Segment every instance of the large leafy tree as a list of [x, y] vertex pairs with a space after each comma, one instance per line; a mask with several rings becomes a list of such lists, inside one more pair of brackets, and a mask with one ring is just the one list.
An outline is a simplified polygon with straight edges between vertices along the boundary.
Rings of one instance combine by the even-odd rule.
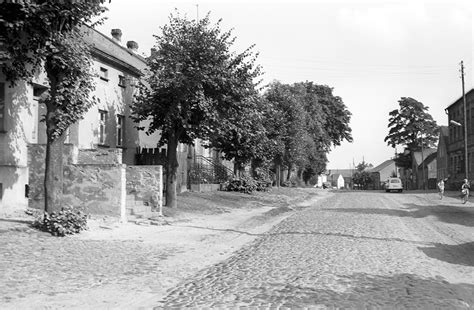
[[428, 112], [428, 107], [422, 103], [410, 97], [402, 97], [398, 102], [400, 107], [394, 110], [389, 113], [389, 122], [388, 124], [389, 132], [384, 140], [390, 146], [395, 147], [398, 145], [403, 146], [410, 151], [408, 154], [398, 154], [397, 159], [397, 165], [408, 168], [411, 164], [411, 153], [418, 150], [423, 147], [425, 148], [434, 146], [438, 138], [439, 128], [436, 122]]
[[60, 208], [62, 192], [63, 145], [66, 129], [80, 118], [94, 102], [89, 93], [94, 89], [93, 76], [90, 70], [91, 60], [89, 49], [83, 40], [80, 27], [105, 11], [104, 0], [92, 0], [88, 1], [66, 0], [59, 1], [47, 0], [31, 0], [29, 1], [0, 1], [0, 35], [3, 41], [3, 48], [6, 59], [2, 65], [2, 70], [8, 80], [14, 85], [19, 81], [30, 81], [40, 70], [44, 70], [49, 81], [49, 90], [42, 98], [40, 103], [45, 104], [47, 113], [45, 117], [47, 136], [45, 175], [45, 211], [50, 212]]
[[198, 21], [188, 19], [176, 13], [170, 16], [169, 23], [161, 28], [161, 34], [156, 36], [155, 51], [148, 60], [149, 74], [132, 108], [135, 121], [151, 120], [146, 132], [151, 133], [161, 129], [160, 145], [167, 144], [167, 204], [171, 207], [176, 207], [176, 186], [178, 162], [177, 157], [177, 146], [179, 142], [191, 144], [196, 137], [207, 141], [215, 134], [236, 130], [236, 136], [240, 132], [238, 123], [233, 120], [234, 116], [238, 116], [249, 101], [256, 93], [254, 80], [260, 75], [260, 67], [255, 64], [256, 56], [251, 47], [240, 53], [231, 52], [231, 48], [235, 40], [231, 31], [221, 31], [220, 22], [212, 25], [209, 15]]
[[399, 101], [399, 108], [394, 110], [389, 113], [389, 122], [388, 124], [389, 132], [384, 140], [389, 146], [396, 147], [397, 145], [404, 146], [411, 150], [418, 150], [421, 146], [428, 147], [432, 146], [436, 143], [439, 131], [439, 128], [436, 122], [428, 112], [429, 108], [422, 103], [410, 97], [402, 97]]
[[277, 82], [273, 82], [269, 86], [265, 94], [265, 99], [272, 105], [272, 109], [277, 113], [272, 113], [271, 118], [272, 125], [270, 131], [271, 135], [280, 145], [275, 154], [275, 162], [278, 166], [282, 164], [288, 169], [287, 179], [290, 179], [290, 172], [297, 163], [301, 163], [305, 161], [305, 146], [307, 146], [307, 133], [305, 125], [306, 114], [302, 103], [297, 93], [290, 85]]
[[234, 174], [238, 174], [242, 171], [246, 164], [250, 163], [252, 160], [260, 162], [267, 161], [272, 152], [269, 148], [270, 142], [268, 138], [266, 130], [262, 121], [265, 113], [265, 101], [260, 97], [254, 96], [242, 103], [239, 113], [234, 114], [231, 118], [223, 119], [216, 133], [209, 139], [209, 146], [221, 152], [226, 160], [234, 160]]
[[303, 82], [290, 85], [275, 82], [270, 84], [264, 96], [272, 105], [273, 112], [268, 125], [267, 131], [273, 134], [272, 139], [278, 142], [281, 146], [275, 154], [276, 163], [280, 161], [290, 170], [293, 166], [298, 166], [298, 175], [306, 181], [325, 170], [327, 159], [326, 155], [330, 150], [331, 146], [339, 145], [343, 140], [352, 141], [351, 129], [349, 125], [351, 115], [339, 96], [334, 96], [330, 87], [309, 82]]

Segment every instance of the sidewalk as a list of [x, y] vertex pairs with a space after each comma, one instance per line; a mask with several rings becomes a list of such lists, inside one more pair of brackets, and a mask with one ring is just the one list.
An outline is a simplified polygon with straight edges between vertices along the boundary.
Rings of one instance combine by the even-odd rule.
[[105, 226], [102, 221], [91, 221], [89, 230], [74, 236], [62, 238], [50, 237], [29, 228], [26, 221], [20, 222], [13, 218], [0, 221], [0, 227], [9, 226], [8, 231], [0, 234], [0, 248], [7, 250], [6, 261], [8, 268], [0, 271], [6, 278], [0, 289], [5, 295], [0, 304], [1, 309], [33, 308], [37, 309], [54, 308], [131, 308], [156, 306], [167, 290], [202, 269], [222, 261], [288, 216], [297, 208], [304, 208], [333, 193], [311, 188], [295, 191], [300, 197], [290, 197], [290, 192], [257, 197], [219, 194], [214, 195], [218, 201], [229, 198], [235, 200], [233, 205], [226, 200], [227, 206], [217, 206], [210, 195], [197, 197], [212, 207], [191, 211], [186, 205], [186, 199], [199, 206], [199, 201], [191, 194], [185, 195], [182, 202], [183, 207], [187, 212], [175, 212], [172, 217], [165, 218], [169, 225], [157, 226], [144, 226], [131, 223]]

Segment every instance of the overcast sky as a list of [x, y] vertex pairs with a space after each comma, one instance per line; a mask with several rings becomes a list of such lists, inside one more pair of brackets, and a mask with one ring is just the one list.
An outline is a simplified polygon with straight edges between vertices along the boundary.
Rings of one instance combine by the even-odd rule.
[[258, 62], [263, 66], [265, 83], [277, 80], [288, 84], [307, 80], [332, 87], [336, 95], [340, 96], [352, 114], [350, 125], [353, 131], [354, 143], [344, 143], [329, 154], [328, 168], [346, 169], [362, 160], [377, 165], [393, 156], [395, 151], [383, 141], [388, 132], [388, 112], [397, 108], [400, 97], [412, 97], [429, 107], [429, 111], [439, 125], [447, 125], [447, 118], [444, 109], [462, 95], [459, 62], [463, 60], [466, 67], [466, 92], [474, 86], [472, 73], [473, 57], [474, 24], [472, 14], [474, 6], [468, 1], [459, 0], [443, 1], [392, 0], [364, 1], [321, 1], [258, 1], [199, 1], [113, 0], [108, 6], [107, 21], [97, 29], [109, 36], [111, 28], [119, 28], [123, 31], [122, 41], [135, 40], [139, 45], [139, 53], [148, 55], [155, 42], [153, 34], [160, 34], [160, 27], [168, 22], [168, 17], [175, 9], [191, 18], [201, 17], [210, 11], [213, 22], [221, 18], [224, 31], [233, 27], [237, 40], [235, 46], [239, 52], [253, 44], [260, 54]]

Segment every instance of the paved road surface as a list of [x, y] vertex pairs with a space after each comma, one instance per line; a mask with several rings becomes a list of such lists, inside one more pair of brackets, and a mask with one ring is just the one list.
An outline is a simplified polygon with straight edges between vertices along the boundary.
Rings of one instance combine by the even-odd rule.
[[376, 308], [421, 308], [474, 309], [474, 203], [462, 205], [459, 200], [448, 198], [440, 201], [435, 194], [403, 194], [372, 192], [342, 192], [314, 206], [301, 210], [275, 227], [269, 232], [225, 261], [201, 272], [172, 290], [158, 307], [232, 308], [242, 306], [265, 308]]

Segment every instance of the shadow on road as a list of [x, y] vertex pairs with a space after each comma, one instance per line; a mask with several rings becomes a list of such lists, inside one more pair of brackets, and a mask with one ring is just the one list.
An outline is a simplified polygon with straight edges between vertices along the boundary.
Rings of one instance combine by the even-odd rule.
[[[356, 273], [349, 276], [338, 276], [336, 282], [347, 288], [342, 290], [332, 289], [324, 286], [324, 278], [310, 285], [299, 277], [293, 277], [284, 282], [277, 278], [273, 281], [268, 281], [266, 285], [246, 286], [249, 287], [242, 292], [242, 283], [253, 282], [249, 279], [242, 278], [234, 284], [244, 297], [238, 301], [242, 305], [259, 307], [277, 305], [292, 309], [296, 308], [300, 309], [317, 305], [337, 309], [393, 309], [471, 309], [474, 305], [474, 285], [465, 283], [457, 284], [450, 283], [441, 278], [423, 278], [413, 274], [404, 273], [391, 276], [372, 275], [365, 273]], [[211, 297], [214, 290], [223, 286], [229, 291], [228, 285], [222, 280], [215, 283], [216, 288], [200, 287], [201, 281], [194, 279], [189, 283], [184, 283], [175, 289], [162, 301], [162, 305], [153, 309], [164, 309], [177, 305], [198, 307], [203, 306], [222, 307], [234, 305], [234, 301]], [[186, 296], [191, 287], [200, 294], [194, 297]], [[209, 270], [201, 275], [204, 279], [209, 274]]]
[[466, 243], [457, 245], [435, 244], [431, 247], [417, 247], [422, 251], [429, 257], [433, 258], [453, 264], [459, 265], [470, 266], [474, 266], [474, 242], [469, 242], [471, 243]]
[[434, 216], [440, 221], [472, 227], [474, 227], [474, 208], [471, 206], [435, 205], [431, 205], [429, 206], [410, 203], [411, 204], [404, 204], [408, 207], [405, 209], [392, 209], [370, 208], [325, 208], [320, 210], [329, 211], [351, 213], [383, 215], [401, 217], [423, 218], [430, 216]]

